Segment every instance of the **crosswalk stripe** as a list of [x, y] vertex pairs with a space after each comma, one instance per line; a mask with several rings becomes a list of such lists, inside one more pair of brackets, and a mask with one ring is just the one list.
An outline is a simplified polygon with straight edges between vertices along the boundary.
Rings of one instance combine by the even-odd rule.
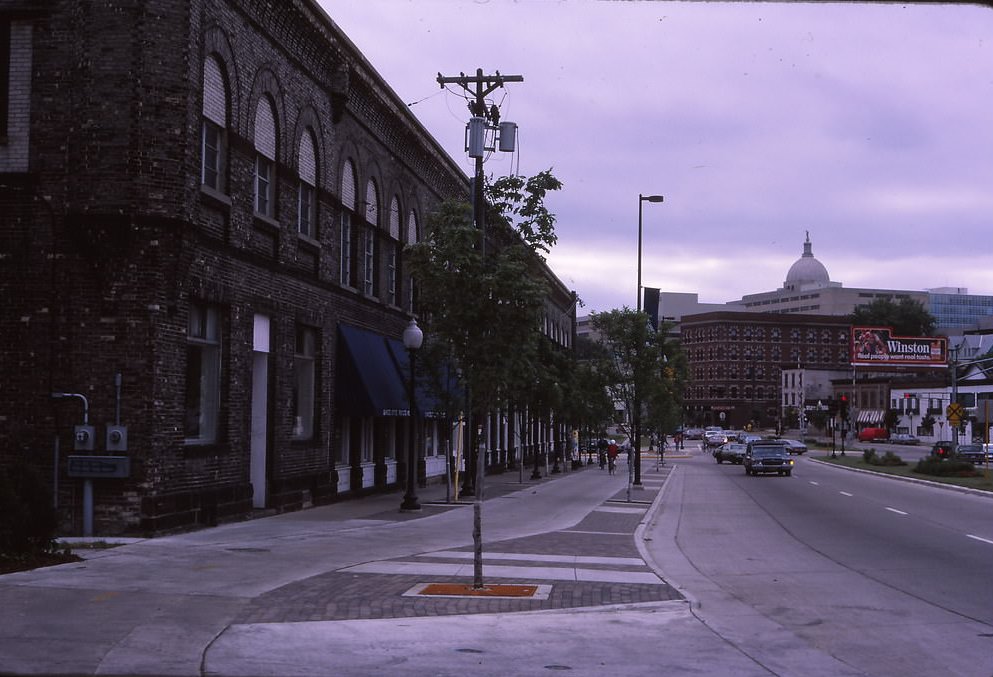
[[[591, 564], [613, 566], [644, 566], [645, 562], [639, 558], [599, 556], [559, 555], [523, 553], [494, 552], [487, 551], [483, 555], [484, 560], [510, 560], [574, 564]], [[467, 551], [438, 551], [434, 552], [422, 553], [417, 557], [428, 557], [440, 559], [459, 559], [463, 560], [474, 559], [474, 553]]]
[[646, 508], [636, 508], [602, 506], [594, 509], [593, 512], [601, 512], [627, 514], [641, 514], [645, 512]]
[[[647, 572], [590, 569], [566, 567], [540, 567], [489, 565], [483, 564], [483, 576], [521, 580], [556, 580], [581, 582], [632, 583], [651, 585], [665, 585], [654, 573]], [[470, 564], [460, 564], [394, 561], [392, 562], [380, 561], [362, 564], [337, 570], [346, 573], [425, 575], [470, 578], [474, 577], [474, 567]]]

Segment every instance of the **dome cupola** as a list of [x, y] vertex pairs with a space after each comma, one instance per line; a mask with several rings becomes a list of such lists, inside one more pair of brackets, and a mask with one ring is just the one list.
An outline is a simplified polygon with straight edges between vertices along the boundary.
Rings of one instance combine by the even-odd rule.
[[807, 230], [802, 256], [789, 269], [784, 285], [784, 289], [797, 289], [810, 285], [826, 285], [831, 281], [824, 265], [814, 257], [808, 231]]

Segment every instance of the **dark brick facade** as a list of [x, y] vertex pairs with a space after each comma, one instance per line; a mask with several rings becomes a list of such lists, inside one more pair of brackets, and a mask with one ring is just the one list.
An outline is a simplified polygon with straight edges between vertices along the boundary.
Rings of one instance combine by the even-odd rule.
[[[376, 231], [377, 289], [385, 289], [388, 205], [396, 198], [405, 221], [412, 212], [420, 223], [438, 201], [467, 194], [467, 179], [315, 3], [304, 0], [123, 0], [116, 2], [55, 0], [39, 10], [36, 3], [0, 3], [0, 21], [32, 26], [28, 170], [0, 161], [0, 334], [3, 338], [0, 389], [0, 463], [27, 456], [53, 478], [54, 455], [72, 453], [72, 426], [82, 421], [81, 399], [52, 400], [51, 392], [80, 393], [88, 399], [90, 423], [96, 426], [97, 452], [103, 452], [105, 426], [118, 418], [128, 429], [131, 478], [94, 481], [96, 533], [155, 532], [243, 515], [253, 510], [250, 471], [254, 316], [269, 317], [266, 509], [292, 509], [335, 499], [339, 480], [334, 464], [340, 433], [334, 413], [338, 324], [345, 322], [398, 338], [410, 315], [404, 307], [339, 283], [341, 197], [340, 172], [346, 160], [354, 164], [361, 201], [370, 178], [380, 189], [380, 228]], [[220, 431], [216, 444], [188, 444], [184, 431], [188, 325], [191, 306], [203, 302], [218, 310], [221, 328]], [[215, 191], [201, 185], [203, 62], [208, 53], [223, 63], [229, 84], [225, 190]], [[292, 407], [296, 327], [312, 327], [318, 334], [315, 436], [309, 441], [294, 441]], [[255, 107], [263, 93], [274, 99], [278, 134], [274, 219], [254, 213]], [[306, 126], [316, 131], [318, 220], [313, 238], [296, 233], [299, 139]], [[58, 501], [66, 530], [81, 529], [81, 482], [67, 477], [60, 461]], [[398, 298], [405, 298], [401, 256]], [[387, 475], [377, 469], [378, 488], [384, 488]], [[120, 401], [114, 383], [121, 374]]]

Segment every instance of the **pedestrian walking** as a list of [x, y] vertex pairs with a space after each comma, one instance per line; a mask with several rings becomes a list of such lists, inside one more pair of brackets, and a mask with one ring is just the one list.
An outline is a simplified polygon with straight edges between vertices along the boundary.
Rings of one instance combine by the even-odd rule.
[[618, 446], [615, 441], [611, 441], [608, 447], [607, 453], [608, 459], [607, 458], [608, 466], [608, 473], [612, 475], [615, 471], [616, 459], [619, 452]]

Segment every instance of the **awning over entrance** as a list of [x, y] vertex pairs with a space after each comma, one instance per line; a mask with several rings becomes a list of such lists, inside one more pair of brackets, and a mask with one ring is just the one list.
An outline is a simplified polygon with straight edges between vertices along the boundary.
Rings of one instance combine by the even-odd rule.
[[358, 417], [385, 416], [409, 416], [409, 406], [405, 384], [389, 346], [390, 341], [399, 342], [374, 332], [342, 324], [339, 327], [339, 347], [336, 395], [337, 408], [343, 415]]
[[[407, 351], [400, 340], [387, 337], [372, 331], [344, 324], [339, 324], [339, 347], [336, 395], [336, 406], [342, 415], [356, 417], [405, 417], [410, 415], [408, 396], [410, 369]], [[444, 408], [424, 382], [424, 375], [420, 374], [416, 388], [417, 412], [420, 417], [444, 417]]]
[[882, 423], [884, 416], [884, 410], [865, 409], [860, 411], [859, 411], [856, 422], [863, 425], [879, 425]]

